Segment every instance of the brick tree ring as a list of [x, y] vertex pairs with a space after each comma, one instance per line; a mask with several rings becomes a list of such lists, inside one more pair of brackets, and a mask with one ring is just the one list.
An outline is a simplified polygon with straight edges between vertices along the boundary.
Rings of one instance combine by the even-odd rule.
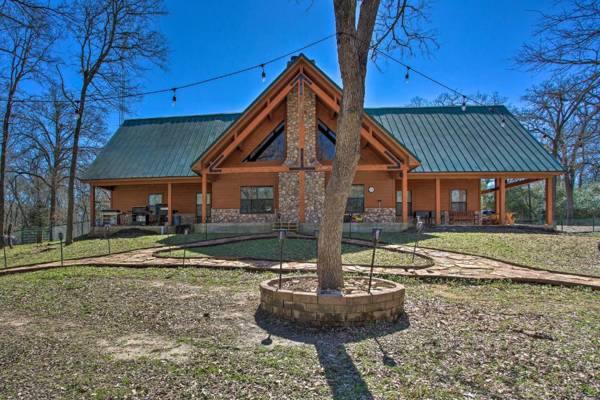
[[293, 276], [283, 278], [280, 290], [278, 278], [263, 281], [260, 285], [261, 297], [260, 309], [264, 312], [274, 315], [280, 318], [303, 324], [322, 327], [357, 326], [379, 321], [394, 322], [404, 311], [404, 301], [405, 291], [404, 286], [392, 281], [377, 278], [373, 278], [370, 294], [367, 290], [368, 277], [358, 277], [346, 278], [346, 286], [341, 294], [333, 295], [318, 295], [316, 290], [317, 284], [317, 276]]

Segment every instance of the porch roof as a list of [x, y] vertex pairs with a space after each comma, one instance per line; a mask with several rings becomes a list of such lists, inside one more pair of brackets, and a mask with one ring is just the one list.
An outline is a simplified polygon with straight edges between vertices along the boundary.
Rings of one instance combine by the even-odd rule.
[[[412, 171], [418, 173], [459, 172], [562, 172], [563, 168], [549, 153], [516, 119], [504, 106], [468, 106], [465, 112], [458, 106], [440, 107], [367, 108], [366, 112], [409, 150], [419, 158], [421, 165]], [[502, 127], [503, 117], [505, 122]]]
[[221, 114], [125, 120], [117, 131], [84, 174], [82, 180], [145, 178], [174, 177], [184, 177], [197, 176], [190, 167], [198, 155], [210, 147], [219, 137], [238, 117], [239, 113]]
[[[465, 172], [555, 172], [562, 171], [561, 167], [536, 139], [532, 137], [504, 106], [482, 107], [469, 106], [465, 113], [458, 107], [380, 108], [366, 108], [366, 112], [389, 133], [421, 161], [421, 165], [412, 171], [418, 173]], [[204, 153], [241, 114], [240, 113], [126, 120], [82, 177], [83, 180], [182, 177], [197, 176], [190, 167], [200, 154]], [[503, 115], [506, 123], [505, 127], [500, 126]]]

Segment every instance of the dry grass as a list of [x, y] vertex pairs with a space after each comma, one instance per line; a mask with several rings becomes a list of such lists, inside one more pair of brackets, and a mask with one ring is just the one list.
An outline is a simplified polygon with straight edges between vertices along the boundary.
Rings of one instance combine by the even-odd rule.
[[266, 398], [294, 399], [413, 398], [451, 399], [460, 398], [592, 399], [600, 396], [600, 338], [600, 296], [591, 290], [497, 283], [478, 284], [454, 282], [427, 283], [403, 278], [407, 290], [406, 315], [400, 322], [350, 330], [318, 331], [299, 328], [255, 313], [259, 302], [258, 282], [274, 275], [197, 269], [142, 269], [77, 267], [1, 277], [0, 291], [0, 398], [164, 398]]

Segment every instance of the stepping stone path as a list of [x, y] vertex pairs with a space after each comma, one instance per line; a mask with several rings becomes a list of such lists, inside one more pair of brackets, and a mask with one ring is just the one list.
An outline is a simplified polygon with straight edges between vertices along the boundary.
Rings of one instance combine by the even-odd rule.
[[[421, 278], [457, 278], [495, 280], [509, 280], [519, 282], [571, 286], [585, 286], [600, 290], [600, 278], [535, 269], [483, 257], [433, 249], [417, 248], [417, 253], [431, 258], [435, 264], [431, 267], [416, 269], [392, 267], [374, 267], [374, 273], [379, 274], [407, 276]], [[242, 236], [190, 243], [183, 246], [168, 246], [134, 250], [127, 252], [109, 255], [64, 261], [65, 266], [83, 265], [137, 267], [178, 267], [182, 265], [182, 258], [157, 257], [156, 253], [184, 248], [210, 246], [219, 244], [274, 237], [270, 234], [263, 235]], [[279, 271], [279, 261], [255, 260], [229, 260], [214, 258], [186, 258], [185, 267], [191, 267]], [[29, 266], [17, 267], [0, 270], [0, 275], [34, 271], [60, 267], [60, 261]], [[311, 272], [316, 270], [316, 264], [305, 262], [283, 262], [284, 272]], [[344, 265], [343, 271], [368, 274], [370, 268], [363, 266]], [[412, 247], [392, 244], [380, 244], [380, 248], [412, 252]], [[344, 239], [345, 243], [365, 245], [365, 241], [353, 239]]]

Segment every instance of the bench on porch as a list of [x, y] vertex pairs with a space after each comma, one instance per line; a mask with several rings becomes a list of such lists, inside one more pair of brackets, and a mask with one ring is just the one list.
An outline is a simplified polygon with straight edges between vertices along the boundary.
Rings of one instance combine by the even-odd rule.
[[462, 223], [470, 223], [477, 224], [479, 219], [479, 213], [475, 211], [449, 211], [449, 224]]

